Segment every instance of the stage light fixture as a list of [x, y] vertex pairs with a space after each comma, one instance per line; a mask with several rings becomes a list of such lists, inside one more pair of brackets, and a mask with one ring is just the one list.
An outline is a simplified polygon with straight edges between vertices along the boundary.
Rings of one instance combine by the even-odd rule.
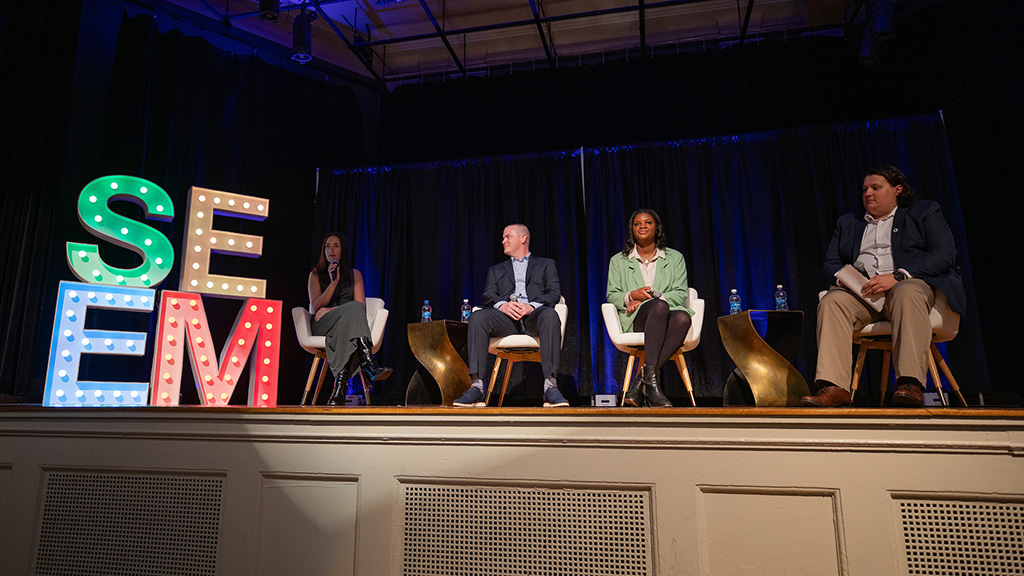
[[861, 62], [868, 66], [877, 63], [880, 53], [880, 45], [894, 37], [895, 0], [866, 0], [862, 4], [865, 9], [865, 19], [860, 50], [858, 56]]
[[312, 31], [311, 22], [313, 18], [306, 12], [305, 7], [303, 7], [301, 12], [295, 19], [293, 27], [293, 51], [292, 60], [304, 65], [312, 59], [311, 50], [311, 43]]
[[869, 4], [868, 14], [869, 18], [868, 27], [876, 41], [882, 41], [889, 40], [894, 36], [893, 23], [895, 16], [895, 0], [877, 0]]
[[273, 23], [277, 22], [279, 13], [279, 0], [259, 0], [259, 19], [266, 22]]

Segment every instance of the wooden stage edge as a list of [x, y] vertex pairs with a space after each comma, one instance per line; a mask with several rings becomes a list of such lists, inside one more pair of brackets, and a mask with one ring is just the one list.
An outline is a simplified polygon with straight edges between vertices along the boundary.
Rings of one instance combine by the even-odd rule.
[[148, 413], [166, 415], [170, 413], [193, 416], [198, 414], [297, 415], [335, 415], [342, 419], [345, 415], [362, 416], [383, 415], [419, 417], [431, 415], [456, 416], [541, 416], [559, 418], [607, 416], [627, 416], [631, 419], [645, 416], [654, 419], [701, 417], [748, 418], [778, 417], [782, 418], [821, 417], [826, 416], [841, 419], [872, 418], [894, 418], [917, 419], [921, 418], [994, 419], [1024, 419], [1024, 408], [1009, 409], [980, 407], [962, 408], [925, 407], [921, 408], [866, 408], [854, 407], [832, 408], [772, 407], [683, 407], [661, 408], [591, 407], [548, 408], [536, 407], [504, 407], [462, 408], [438, 406], [404, 406], [314, 407], [284, 406], [272, 408], [234, 407], [204, 407], [192, 405], [172, 407], [44, 407], [40, 405], [11, 404], [0, 406], [0, 413], [27, 414], [45, 412], [98, 415], [112, 413], [140, 415]]

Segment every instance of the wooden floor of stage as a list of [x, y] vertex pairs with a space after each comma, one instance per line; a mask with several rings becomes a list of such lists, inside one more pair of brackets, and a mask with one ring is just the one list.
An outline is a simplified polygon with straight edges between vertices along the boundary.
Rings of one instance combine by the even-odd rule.
[[354, 415], [401, 415], [416, 416], [433, 415], [456, 416], [460, 414], [470, 416], [548, 416], [558, 418], [578, 416], [627, 416], [631, 418], [646, 416], [659, 418], [722, 417], [751, 417], [820, 418], [824, 416], [844, 419], [855, 418], [891, 418], [1024, 419], [1024, 408], [990, 407], [967, 407], [880, 408], [852, 407], [833, 408], [791, 407], [674, 407], [667, 408], [591, 407], [546, 408], [540, 407], [487, 407], [471, 408], [436, 406], [283, 406], [272, 408], [255, 408], [246, 406], [208, 407], [189, 405], [170, 407], [45, 407], [33, 404], [0, 404], [0, 411], [25, 413], [66, 410], [78, 413], [102, 413], [106, 412], [151, 413], [180, 412], [185, 413], [287, 415], [315, 414]]

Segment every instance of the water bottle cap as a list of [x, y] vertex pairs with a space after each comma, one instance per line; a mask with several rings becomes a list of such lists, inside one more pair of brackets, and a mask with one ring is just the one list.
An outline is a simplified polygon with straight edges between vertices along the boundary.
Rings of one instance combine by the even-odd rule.
[[737, 289], [733, 288], [735, 289], [731, 289], [731, 293], [733, 293], [733, 294], [737, 293]]
[[424, 302], [425, 304], [429, 304], [429, 300], [425, 300]]
[[464, 303], [468, 303], [469, 301], [468, 299], [464, 299], [463, 301]]
[[782, 289], [782, 285], [780, 284], [776, 286], [777, 291]]

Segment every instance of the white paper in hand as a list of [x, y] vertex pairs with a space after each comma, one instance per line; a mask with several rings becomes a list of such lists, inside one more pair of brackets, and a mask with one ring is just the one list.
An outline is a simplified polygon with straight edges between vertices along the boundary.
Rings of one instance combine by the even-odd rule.
[[885, 302], [885, 298], [884, 294], [870, 297], [865, 296], [860, 292], [864, 285], [868, 282], [867, 278], [851, 265], [846, 265], [834, 274], [840, 285], [846, 288], [855, 295], [860, 298], [869, 306], [879, 312], [881, 312]]

